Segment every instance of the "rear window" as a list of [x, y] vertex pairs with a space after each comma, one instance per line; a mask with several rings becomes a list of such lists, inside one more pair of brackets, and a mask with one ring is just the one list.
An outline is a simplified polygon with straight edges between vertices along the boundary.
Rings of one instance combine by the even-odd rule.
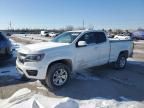
[[106, 37], [104, 32], [90, 32], [85, 34], [78, 40], [81, 41], [86, 41], [87, 44], [91, 44], [94, 43], [98, 44], [101, 43], [106, 42]]
[[104, 33], [105, 32], [95, 32], [96, 42], [97, 44], [100, 43], [106, 42], [106, 37]]

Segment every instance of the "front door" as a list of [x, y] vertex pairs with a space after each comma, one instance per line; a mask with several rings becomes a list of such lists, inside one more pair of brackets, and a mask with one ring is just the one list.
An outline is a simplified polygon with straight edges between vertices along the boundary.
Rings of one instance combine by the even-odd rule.
[[[98, 65], [99, 63], [99, 46], [98, 48], [95, 40], [95, 33], [93, 32], [89, 32], [87, 33], [86, 33], [82, 36], [80, 38], [77, 42], [76, 44], [77, 48], [76, 46], [76, 53], [75, 51], [76, 55], [75, 53], [76, 57], [75, 55], [76, 66], [78, 66], [78, 68], [85, 68]], [[80, 47], [77, 45], [79, 41], [84, 41], [88, 44], [86, 46]]]

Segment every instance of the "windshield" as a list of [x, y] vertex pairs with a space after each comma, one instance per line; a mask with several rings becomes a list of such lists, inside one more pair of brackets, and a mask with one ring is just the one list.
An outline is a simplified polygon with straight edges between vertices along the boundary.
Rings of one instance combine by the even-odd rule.
[[52, 41], [52, 42], [65, 43], [72, 43], [81, 32], [65, 32], [59, 35], [50, 41]]

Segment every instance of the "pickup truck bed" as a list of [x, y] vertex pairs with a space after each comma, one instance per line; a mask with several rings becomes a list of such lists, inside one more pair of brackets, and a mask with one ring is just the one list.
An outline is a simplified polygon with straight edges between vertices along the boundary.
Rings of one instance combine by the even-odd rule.
[[[110, 58], [109, 62], [117, 61], [116, 60], [117, 56], [118, 57], [120, 49], [122, 51], [127, 51], [129, 57], [130, 56], [131, 56], [133, 52], [133, 44], [132, 40], [128, 39], [109, 39], [110, 45]], [[115, 55], [117, 55], [116, 59], [115, 56]]]

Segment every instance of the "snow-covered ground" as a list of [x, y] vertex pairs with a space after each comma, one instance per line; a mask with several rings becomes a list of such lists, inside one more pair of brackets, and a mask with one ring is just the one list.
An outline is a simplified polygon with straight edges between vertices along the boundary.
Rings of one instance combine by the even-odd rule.
[[49, 41], [51, 39], [48, 37], [40, 36], [40, 34], [14, 34], [11, 36], [17, 37], [23, 39], [33, 40], [35, 43], [43, 41]]
[[144, 62], [143, 64], [144, 60], [136, 60], [132, 58], [128, 58], [128, 63], [136, 65], [134, 64], [136, 64], [140, 66], [144, 66]]
[[57, 98], [47, 97], [43, 95], [37, 94], [34, 93], [34, 92], [27, 88], [24, 88], [19, 90], [15, 93], [9, 98], [8, 99], [0, 100], [0, 108], [143, 108], [144, 106], [144, 104], [143, 104], [139, 102], [127, 100], [123, 97], [124, 101], [118, 101], [111, 99], [97, 98], [86, 100], [80, 100], [72, 99], [68, 97], [62, 98]]
[[[116, 100], [113, 98], [109, 99], [109, 98], [94, 97], [89, 99], [83, 100], [73, 99], [69, 97], [57, 98], [58, 97], [52, 98], [54, 97], [45, 96], [27, 88], [24, 88], [17, 91], [10, 97], [6, 99], [0, 99], [0, 108], [144, 108], [144, 104], [142, 102], [138, 101], [134, 101], [130, 99], [123, 96], [119, 96], [119, 98], [121, 101]], [[94, 82], [101, 80], [99, 77], [91, 75], [89, 72], [82, 70], [75, 74], [73, 78], [84, 82], [91, 81], [96, 81]], [[19, 78], [20, 76], [17, 72], [15, 68], [15, 66], [8, 66], [10, 67], [6, 67], [0, 68], [0, 76], [12, 76], [15, 78]], [[123, 80], [119, 74], [123, 75], [120, 73], [115, 74], [115, 76], [111, 74], [107, 77], [115, 81], [119, 82], [123, 84], [126, 83], [125, 86], [130, 84], [132, 83], [127, 83], [126, 80], [124, 82]], [[19, 48], [23, 45], [12, 40], [11, 40], [13, 44], [13, 52], [15, 56], [18, 49]], [[144, 66], [142, 62], [135, 61], [134, 59], [129, 59], [128, 62], [130, 64], [136, 64], [140, 66]], [[36, 85], [37, 88], [43, 90], [47, 90], [47, 88], [40, 86]], [[30, 82], [28, 83], [33, 85], [33, 82]], [[90, 90], [86, 92], [95, 92]], [[40, 81], [36, 81], [37, 85], [39, 82]], [[132, 75], [131, 77], [129, 73], [129, 77], [132, 78]], [[135, 76], [135, 72], [130, 74], [134, 74]], [[107, 90], [103, 90], [106, 92], [107, 92]], [[94, 88], [89, 88], [92, 89]]]
[[144, 49], [143, 51], [138, 49], [133, 51], [135, 52], [133, 53], [137, 53], [144, 54]]
[[[0, 99], [0, 108], [143, 108], [144, 106], [144, 104], [140, 102], [136, 101], [133, 101], [122, 96], [120, 97], [121, 101], [118, 101], [114, 99], [109, 99], [105, 98], [97, 97], [91, 99], [83, 100], [73, 99], [68, 97], [60, 98], [54, 98], [42, 95], [43, 94], [39, 94], [27, 88], [23, 88], [15, 92], [12, 96], [7, 99]], [[10, 66], [12, 67], [8, 67], [2, 68], [0, 70], [0, 76], [5, 75], [10, 75], [16, 77], [14, 78], [19, 78], [19, 74], [16, 71], [15, 66]], [[82, 72], [81, 70], [81, 74], [79, 71], [74, 77], [75, 79], [82, 80], [100, 80], [99, 78], [95, 76], [91, 76], [88, 72], [84, 71]], [[41, 86], [38, 86], [38, 89], [41, 89], [46, 90], [46, 88]], [[30, 82], [29, 84], [33, 84], [33, 81], [32, 83]], [[133, 60], [129, 59], [131, 60], [129, 61], [135, 61]], [[38, 81], [35, 83], [39, 83], [39, 81]]]

